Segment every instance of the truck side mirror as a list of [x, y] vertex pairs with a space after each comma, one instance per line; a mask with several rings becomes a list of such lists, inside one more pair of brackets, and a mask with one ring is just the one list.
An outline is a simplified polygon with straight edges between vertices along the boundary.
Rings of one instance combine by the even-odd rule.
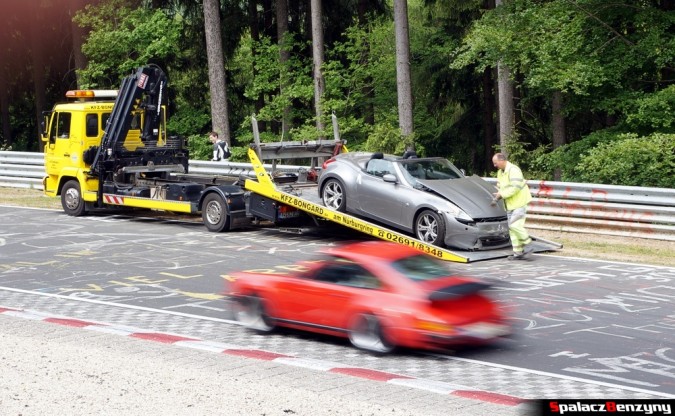
[[42, 113], [42, 119], [40, 123], [39, 124], [39, 132], [42, 141], [47, 142], [48, 140], [47, 129], [49, 118], [51, 114], [51, 111], [46, 111]]

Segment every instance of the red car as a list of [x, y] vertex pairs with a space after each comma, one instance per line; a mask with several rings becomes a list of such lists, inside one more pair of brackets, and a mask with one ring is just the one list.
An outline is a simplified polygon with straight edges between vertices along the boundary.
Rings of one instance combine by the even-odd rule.
[[512, 330], [500, 308], [483, 292], [489, 285], [477, 279], [451, 275], [447, 264], [408, 246], [380, 241], [370, 241], [350, 244], [328, 250], [318, 260], [299, 263], [295, 271], [279, 274], [240, 272], [231, 274], [234, 279], [230, 287], [229, 295], [233, 302], [236, 317], [244, 326], [262, 332], [269, 332], [277, 326], [281, 326], [346, 337], [358, 348], [381, 353], [391, 352], [396, 346], [424, 349], [434, 349], [456, 344], [483, 343], [511, 334]]

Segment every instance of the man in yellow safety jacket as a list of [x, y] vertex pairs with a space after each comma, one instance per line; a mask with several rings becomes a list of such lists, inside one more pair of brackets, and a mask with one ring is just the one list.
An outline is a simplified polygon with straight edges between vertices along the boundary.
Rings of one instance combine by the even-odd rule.
[[493, 165], [498, 168], [497, 179], [498, 192], [494, 193], [495, 201], [503, 199], [506, 207], [508, 219], [509, 233], [514, 253], [508, 259], [523, 259], [526, 254], [532, 251], [531, 247], [527, 247], [532, 241], [525, 227], [525, 220], [527, 211], [527, 207], [532, 198], [529, 188], [519, 167], [509, 162], [503, 153], [497, 153], [492, 157]]

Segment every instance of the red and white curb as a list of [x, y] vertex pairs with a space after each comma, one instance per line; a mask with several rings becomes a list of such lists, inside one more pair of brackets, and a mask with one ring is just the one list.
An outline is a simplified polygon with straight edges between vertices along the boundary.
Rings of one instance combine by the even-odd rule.
[[502, 405], [511, 406], [524, 405], [528, 403], [527, 399], [496, 393], [479, 390], [456, 384], [418, 378], [359, 367], [346, 367], [342, 364], [328, 361], [295, 357], [283, 354], [260, 350], [243, 348], [239, 346], [187, 337], [168, 333], [148, 332], [137, 328], [120, 325], [105, 324], [45, 314], [39, 312], [8, 308], [0, 306], [0, 314], [25, 319], [35, 320], [111, 334], [131, 337], [205, 351], [273, 362], [298, 367], [389, 383], [446, 395], [450, 395]]

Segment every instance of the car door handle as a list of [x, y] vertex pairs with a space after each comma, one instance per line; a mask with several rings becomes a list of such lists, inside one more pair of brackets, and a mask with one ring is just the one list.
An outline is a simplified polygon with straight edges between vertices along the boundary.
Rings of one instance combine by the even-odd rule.
[[63, 156], [66, 157], [70, 157], [70, 154], [68, 153], [64, 153]]

